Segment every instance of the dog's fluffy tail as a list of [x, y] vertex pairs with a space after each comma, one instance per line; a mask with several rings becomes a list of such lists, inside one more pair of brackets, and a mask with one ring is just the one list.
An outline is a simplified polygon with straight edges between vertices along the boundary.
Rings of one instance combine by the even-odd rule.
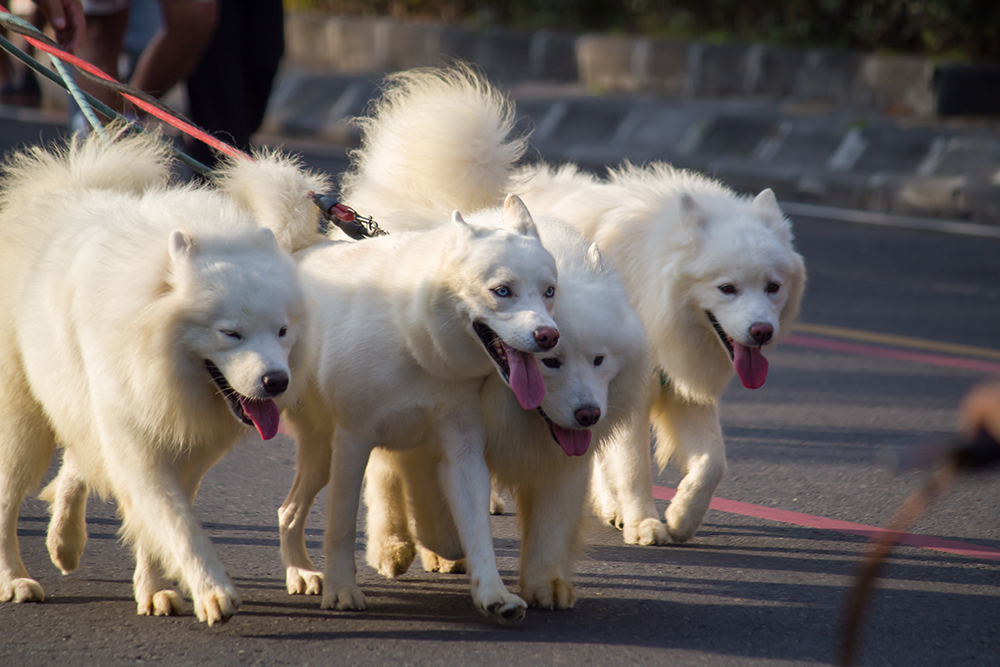
[[85, 137], [74, 135], [63, 147], [33, 146], [13, 154], [2, 167], [3, 188], [0, 192], [0, 206], [6, 207], [16, 199], [27, 200], [42, 198], [61, 191], [105, 190], [137, 194], [154, 187], [162, 187], [168, 183], [173, 163], [169, 148], [156, 135], [130, 132], [124, 124], [112, 124], [106, 128], [110, 141], [106, 141], [97, 132]]
[[512, 136], [515, 119], [514, 107], [510, 100], [469, 67], [460, 65], [444, 69], [416, 69], [389, 76], [386, 88], [368, 116], [357, 121], [363, 132], [362, 147], [352, 153], [352, 170], [343, 177], [342, 191], [346, 202], [361, 212], [382, 215], [396, 211], [406, 211], [435, 218], [457, 209], [466, 213], [498, 204], [506, 193], [509, 172], [526, 150], [527, 137]]
[[332, 186], [329, 177], [306, 170], [299, 159], [273, 150], [255, 151], [254, 160], [231, 158], [224, 162], [213, 176], [216, 186], [247, 211], [262, 225], [271, 229], [281, 247], [290, 252], [299, 251], [325, 238], [318, 232], [319, 210], [311, 199], [312, 193], [329, 194]]

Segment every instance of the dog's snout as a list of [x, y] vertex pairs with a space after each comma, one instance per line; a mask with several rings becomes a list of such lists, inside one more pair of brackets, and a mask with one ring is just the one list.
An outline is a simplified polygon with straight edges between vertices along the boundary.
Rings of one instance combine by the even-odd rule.
[[274, 397], [280, 395], [287, 389], [289, 382], [289, 377], [287, 373], [282, 371], [270, 371], [262, 375], [261, 382], [265, 392], [269, 396]]
[[751, 336], [759, 345], [763, 345], [770, 341], [775, 330], [771, 324], [760, 322], [758, 322], [751, 325], [749, 331]]
[[543, 350], [549, 350], [557, 345], [560, 335], [557, 329], [547, 326], [542, 326], [533, 331], [533, 335], [536, 342]]
[[592, 426], [598, 422], [601, 416], [601, 410], [599, 406], [587, 405], [577, 409], [574, 414], [574, 416], [579, 424], [584, 428]]

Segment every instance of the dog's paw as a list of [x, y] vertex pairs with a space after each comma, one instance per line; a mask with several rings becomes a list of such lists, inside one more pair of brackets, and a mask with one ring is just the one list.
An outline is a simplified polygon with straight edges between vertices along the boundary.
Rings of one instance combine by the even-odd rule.
[[416, 548], [412, 541], [391, 540], [378, 545], [377, 551], [372, 553], [368, 563], [382, 575], [388, 578], [395, 578], [405, 573], [416, 557]]
[[485, 614], [494, 618], [503, 625], [512, 625], [521, 621], [525, 616], [527, 604], [520, 596], [504, 591], [498, 595], [490, 596], [478, 603], [479, 609]]
[[643, 520], [636, 525], [628, 525], [623, 528], [623, 538], [626, 544], [636, 544], [645, 546], [654, 545], [663, 545], [669, 542], [668, 530], [664, 523], [655, 518], [648, 518]]
[[195, 612], [199, 621], [205, 622], [210, 626], [228, 621], [236, 612], [241, 602], [234, 589], [227, 587], [216, 586], [195, 597]]
[[500, 492], [494, 490], [491, 492], [490, 503], [490, 515], [503, 515], [506, 509], [504, 500]]
[[362, 591], [355, 585], [341, 586], [335, 593], [329, 590], [324, 593], [321, 605], [321, 609], [334, 609], [339, 611], [352, 610], [361, 611], [367, 609], [366, 599]]
[[85, 523], [65, 521], [50, 527], [46, 540], [46, 546], [52, 562], [65, 575], [77, 569], [87, 540], [87, 536]]
[[560, 578], [556, 578], [550, 581], [542, 582], [538, 584], [527, 584], [522, 587], [522, 596], [531, 607], [552, 610], [562, 610], [572, 608], [576, 601], [576, 594], [572, 584]]
[[7, 582], [0, 582], [0, 601], [11, 601], [16, 603], [29, 602], [43, 602], [45, 597], [43, 589], [37, 581], [29, 578], [16, 578]]
[[297, 567], [295, 566], [289, 566], [286, 570], [286, 586], [288, 594], [297, 595], [320, 595], [323, 591], [323, 576], [320, 572]]
[[700, 525], [700, 520], [690, 516], [690, 513], [682, 511], [673, 504], [667, 507], [665, 515], [667, 531], [671, 540], [676, 543], [682, 543], [686, 542], [692, 538]]
[[466, 559], [450, 560], [444, 558], [432, 551], [423, 547], [419, 547], [419, 552], [422, 564], [426, 572], [438, 572], [448, 574], [465, 574], [467, 571], [467, 563]]
[[185, 605], [182, 597], [175, 591], [168, 589], [157, 591], [150, 595], [142, 595], [141, 599], [137, 600], [137, 614], [148, 616], [172, 616], [181, 615], [184, 611]]

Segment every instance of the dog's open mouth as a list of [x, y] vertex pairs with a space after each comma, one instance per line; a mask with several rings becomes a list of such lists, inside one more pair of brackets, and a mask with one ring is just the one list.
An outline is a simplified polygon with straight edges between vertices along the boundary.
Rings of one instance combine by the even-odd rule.
[[755, 389], [761, 387], [765, 382], [768, 370], [768, 362], [762, 353], [760, 346], [746, 346], [736, 341], [727, 334], [711, 311], [706, 311], [707, 316], [719, 338], [733, 362], [736, 372], [745, 388]]
[[263, 440], [269, 440], [275, 436], [278, 430], [280, 419], [280, 412], [272, 399], [257, 400], [241, 395], [232, 388], [219, 368], [212, 361], [205, 359], [205, 367], [236, 418], [243, 423], [255, 427]]
[[592, 434], [590, 430], [586, 428], [580, 429], [566, 429], [554, 423], [548, 416], [541, 407], [537, 407], [537, 412], [541, 415], [548, 425], [553, 438], [560, 446], [567, 456], [583, 456], [587, 451], [591, 440]]
[[473, 328], [504, 379], [515, 395], [522, 409], [530, 410], [538, 408], [544, 397], [544, 382], [533, 354], [520, 351], [508, 345], [487, 325], [478, 320], [473, 323]]

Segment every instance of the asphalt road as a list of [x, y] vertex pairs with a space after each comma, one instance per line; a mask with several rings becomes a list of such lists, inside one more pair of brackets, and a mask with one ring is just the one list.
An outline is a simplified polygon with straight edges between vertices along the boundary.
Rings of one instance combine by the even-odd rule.
[[[0, 604], [0, 665], [110, 665], [160, 661], [174, 665], [740, 665], [830, 664], [836, 657], [845, 597], [867, 543], [864, 537], [761, 518], [755, 508], [744, 514], [713, 510], [691, 544], [665, 547], [625, 547], [614, 528], [594, 524], [589, 531], [590, 549], [577, 570], [577, 607], [564, 613], [530, 610], [524, 622], [511, 630], [498, 627], [473, 609], [465, 576], [411, 572], [396, 581], [386, 581], [365, 565], [359, 542], [359, 579], [371, 603], [367, 612], [322, 612], [317, 599], [287, 596], [278, 551], [277, 510], [293, 478], [294, 444], [283, 436], [267, 443], [251, 439], [234, 449], [204, 480], [196, 509], [245, 601], [238, 616], [225, 625], [207, 628], [192, 617], [150, 618], [136, 616], [131, 594], [132, 559], [117, 539], [114, 505], [92, 499], [88, 512], [90, 539], [81, 569], [64, 578], [49, 561], [44, 545], [47, 510], [36, 498], [24, 502], [19, 532], [25, 563], [49, 595], [44, 604]], [[1000, 240], [875, 227], [813, 218], [795, 218], [793, 226], [810, 275], [802, 321], [813, 326], [768, 355], [772, 367], [766, 385], [755, 392], [731, 385], [721, 409], [731, 468], [716, 495], [720, 498], [865, 525], [881, 526], [922, 478], [916, 473], [894, 476], [876, 462], [881, 447], [943, 437], [953, 430], [956, 403], [968, 388], [989, 375], [990, 352], [944, 348], [945, 343], [1000, 350]], [[996, 665], [1000, 657], [1000, 562], [917, 547], [897, 547], [886, 567], [865, 622], [860, 665]], [[913, 527], [915, 533], [1000, 549], [1000, 473], [963, 478]], [[493, 522], [498, 564], [507, 584], [516, 586], [518, 544], [513, 503]], [[0, 126], [0, 148], [53, 134], [50, 125], [4, 121]], [[291, 144], [315, 167], [335, 171], [345, 166], [341, 152]], [[308, 545], [315, 558], [321, 555], [322, 496], [307, 527]], [[657, 486], [674, 487], [680, 474], [670, 469], [656, 477]], [[871, 340], [871, 333], [902, 335], [891, 344]]]

